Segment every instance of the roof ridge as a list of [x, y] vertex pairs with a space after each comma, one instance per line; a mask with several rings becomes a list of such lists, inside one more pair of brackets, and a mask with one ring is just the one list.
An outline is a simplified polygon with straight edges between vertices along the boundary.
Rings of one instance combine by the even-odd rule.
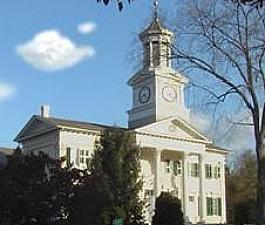
[[[72, 123], [73, 126], [75, 122], [76, 123], [83, 124], [94, 126], [96, 127], [107, 128], [115, 127], [115, 125], [108, 125], [100, 123], [84, 121], [79, 120], [71, 119], [56, 117], [50, 116], [52, 117], [42, 117], [39, 115], [35, 115], [39, 118], [44, 119], [48, 121], [53, 122], [58, 125], [60, 125], [60, 121], [63, 122], [67, 122]], [[125, 127], [117, 126], [119, 128], [126, 129]]]

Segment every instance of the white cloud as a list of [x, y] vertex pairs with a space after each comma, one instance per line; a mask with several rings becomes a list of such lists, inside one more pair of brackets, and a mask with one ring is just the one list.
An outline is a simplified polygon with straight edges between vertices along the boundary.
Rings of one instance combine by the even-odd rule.
[[15, 88], [12, 84], [1, 82], [0, 83], [0, 102], [3, 101], [10, 99], [14, 94], [15, 92]]
[[41, 69], [47, 71], [52, 71], [59, 70], [71, 67], [75, 65], [84, 59], [93, 57], [95, 55], [95, 51], [92, 47], [88, 46], [78, 46], [74, 43], [68, 38], [60, 34], [60, 32], [56, 30], [49, 30], [36, 34], [33, 39], [23, 44], [18, 46], [16, 50], [18, 55], [19, 55], [27, 62], [36, 68]]
[[78, 29], [79, 33], [84, 34], [89, 34], [95, 31], [95, 30], [97, 26], [94, 22], [86, 22], [78, 25]]

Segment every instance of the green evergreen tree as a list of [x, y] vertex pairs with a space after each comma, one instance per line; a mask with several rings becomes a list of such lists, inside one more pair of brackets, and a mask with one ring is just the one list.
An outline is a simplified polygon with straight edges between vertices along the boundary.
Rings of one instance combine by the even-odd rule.
[[94, 210], [95, 213], [94, 218], [96, 219], [95, 224], [106, 225], [112, 224], [114, 219], [122, 218], [124, 225], [136, 225], [143, 224], [143, 218], [142, 214], [143, 210], [143, 205], [139, 197], [139, 193], [142, 187], [142, 184], [139, 178], [140, 168], [140, 154], [139, 149], [136, 145], [135, 138], [132, 134], [118, 128], [111, 128], [104, 131], [98, 143], [97, 143], [94, 156], [91, 161], [90, 168], [96, 199], [95, 199], [97, 210]]
[[60, 162], [51, 159], [46, 155], [42, 153], [38, 155], [23, 155], [20, 151], [16, 151], [16, 153], [8, 159], [8, 163], [4, 168], [0, 170], [0, 225], [33, 225], [66, 224], [71, 224], [71, 217], [72, 197], [74, 193], [74, 189], [76, 185], [73, 181], [79, 180], [79, 172], [68, 168], [62, 168]]
[[166, 192], [162, 192], [160, 196], [156, 199], [155, 210], [155, 214], [153, 217], [152, 225], [184, 225], [184, 221], [183, 214], [181, 207], [181, 203], [179, 199]]

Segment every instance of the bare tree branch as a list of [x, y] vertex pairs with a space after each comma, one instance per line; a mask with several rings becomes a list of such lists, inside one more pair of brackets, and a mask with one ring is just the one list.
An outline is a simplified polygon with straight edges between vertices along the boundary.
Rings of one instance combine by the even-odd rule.
[[254, 109], [249, 101], [244, 94], [239, 88], [239, 87], [227, 79], [216, 71], [214, 69], [211, 65], [204, 61], [192, 55], [186, 54], [185, 53], [180, 51], [178, 48], [174, 47], [177, 51], [177, 52], [173, 53], [176, 58], [184, 59], [189, 61], [189, 62], [194, 64], [198, 67], [197, 68], [206, 72], [211, 76], [215, 77], [230, 88], [231, 88], [236, 91], [236, 92], [242, 99], [248, 108], [252, 111], [254, 110]]
[[[217, 106], [220, 103], [229, 102], [228, 97], [234, 99], [231, 95], [234, 95], [241, 99], [245, 107], [250, 113], [252, 122], [244, 121], [235, 122], [231, 121], [231, 124], [238, 125], [253, 126], [255, 141], [255, 149], [258, 161], [258, 176], [259, 189], [258, 193], [259, 217], [265, 219], [263, 209], [265, 197], [265, 110], [265, 42], [264, 38], [265, 32], [265, 15], [261, 13], [261, 9], [243, 5], [239, 3], [232, 5], [221, 0], [191, 0], [186, 13], [188, 18], [188, 25], [184, 29], [186, 33], [190, 33], [188, 37], [182, 34], [181, 39], [186, 40], [191, 40], [192, 46], [185, 44], [180, 44], [173, 46], [173, 55], [178, 61], [178, 65], [182, 68], [186, 68], [190, 78], [196, 79], [199, 70], [199, 75], [205, 77], [204, 81], [208, 81], [208, 83], [200, 81], [200, 83], [196, 82], [197, 87], [209, 94], [211, 98], [208, 104], [213, 104]], [[212, 80], [220, 82], [219, 90], [216, 85], [210, 86]], [[262, 224], [260, 220], [257, 224]], [[245, 3], [250, 1], [244, 0]]]

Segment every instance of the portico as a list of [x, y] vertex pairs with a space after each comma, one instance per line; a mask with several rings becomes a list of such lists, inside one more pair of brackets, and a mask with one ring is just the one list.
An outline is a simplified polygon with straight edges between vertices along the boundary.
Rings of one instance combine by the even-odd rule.
[[[135, 129], [135, 133], [137, 142], [141, 148], [142, 155], [141, 160], [143, 184], [143, 196], [150, 198], [147, 204], [155, 204], [154, 198], [159, 196], [163, 192], [169, 192], [181, 200], [183, 211], [187, 221], [194, 223], [204, 222], [221, 223], [225, 223], [225, 216], [211, 216], [207, 215], [207, 204], [206, 200], [209, 195], [211, 198], [213, 188], [217, 197], [222, 199], [221, 202], [222, 212], [225, 212], [224, 172], [224, 155], [216, 156], [217, 158], [210, 160], [212, 152], [206, 147], [212, 144], [207, 138], [200, 134], [193, 128], [180, 118], [175, 117], [170, 118]], [[206, 165], [212, 165], [214, 160], [212, 171], [212, 177], [206, 179]], [[182, 127], [183, 134], [179, 136], [179, 127]], [[155, 205], [149, 206], [151, 214]], [[162, 129], [162, 127], [167, 128], [169, 129]]]

